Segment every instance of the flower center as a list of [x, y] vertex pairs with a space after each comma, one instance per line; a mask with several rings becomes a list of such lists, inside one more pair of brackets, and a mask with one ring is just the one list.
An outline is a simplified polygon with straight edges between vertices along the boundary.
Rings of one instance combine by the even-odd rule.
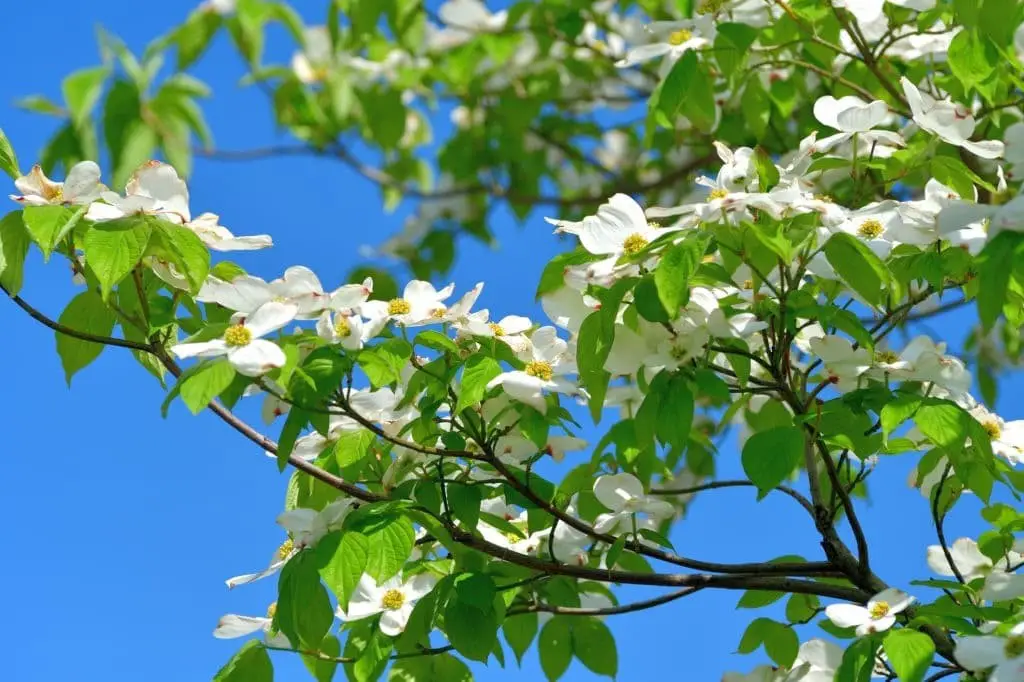
[[815, 195], [815, 199], [824, 203], [830, 203], [828, 204], [834, 203], [834, 199], [830, 195], [824, 194], [818, 194], [820, 195]]
[[519, 542], [522, 538], [518, 533], [511, 531], [507, 531], [504, 536], [510, 543], [514, 543]]
[[489, 323], [488, 327], [489, 327], [491, 331], [494, 336], [499, 337], [504, 336], [506, 332], [504, 330], [499, 324], [495, 323]]
[[1024, 654], [1024, 635], [1014, 635], [1007, 638], [1004, 647], [1004, 655], [1009, 659], [1014, 659]]
[[58, 185], [51, 188], [43, 187], [43, 196], [49, 201], [58, 203], [63, 201], [63, 191], [62, 186]]
[[989, 420], [982, 423], [982, 427], [992, 440], [997, 440], [1001, 437], [1002, 431], [1001, 426], [996, 420]]
[[670, 357], [675, 360], [681, 362], [687, 359], [688, 354], [686, 349], [682, 347], [678, 346], [672, 346], [669, 351]]
[[648, 227], [649, 227], [653, 229], [657, 229], [662, 227], [661, 223], [657, 221], [648, 221]]
[[279, 560], [283, 561], [291, 554], [294, 549], [294, 541], [290, 538], [283, 542], [277, 551], [277, 556]]
[[742, 288], [749, 291], [754, 289], [754, 284], [752, 279], [748, 278], [742, 282]]
[[401, 608], [405, 602], [405, 596], [399, 589], [388, 589], [381, 598], [381, 605], [388, 610], [397, 610]]
[[702, 0], [698, 6], [697, 13], [701, 15], [718, 12], [725, 3], [725, 0]]
[[223, 337], [224, 343], [230, 347], [242, 347], [248, 345], [252, 340], [252, 332], [242, 324], [238, 324], [229, 327], [225, 332]]
[[345, 338], [351, 336], [352, 332], [351, 324], [345, 316], [338, 316], [336, 319], [334, 329], [335, 333], [338, 337]]
[[439, 307], [431, 310], [430, 314], [432, 318], [440, 320], [445, 316], [446, 310], [447, 309]]
[[874, 219], [870, 219], [863, 222], [858, 229], [857, 233], [860, 236], [867, 239], [872, 239], [877, 237], [882, 234], [884, 228], [880, 221]]
[[716, 188], [711, 191], [708, 197], [708, 201], [723, 199], [728, 196], [728, 190], [721, 188]]
[[388, 315], [395, 315], [408, 314], [411, 310], [411, 304], [406, 300], [402, 298], [396, 298], [389, 301], [388, 306]]
[[527, 374], [541, 379], [544, 381], [551, 381], [553, 374], [553, 367], [549, 362], [543, 361], [538, 361], [534, 360], [526, 364], [525, 371]]
[[685, 29], [680, 29], [671, 34], [668, 39], [669, 45], [678, 46], [686, 42], [692, 38], [692, 32]]
[[873, 620], [878, 620], [889, 614], [890, 607], [889, 603], [885, 601], [880, 601], [873, 604], [869, 610], [870, 616]]
[[898, 361], [899, 357], [893, 350], [876, 350], [874, 354], [874, 359], [876, 363], [892, 364]]
[[277, 602], [275, 601], [270, 604], [267, 609], [266, 616], [267, 618], [272, 619], [275, 617], [277, 609]]
[[645, 247], [649, 242], [645, 237], [638, 233], [633, 233], [627, 237], [623, 242], [623, 252], [627, 255], [632, 255], [637, 253]]

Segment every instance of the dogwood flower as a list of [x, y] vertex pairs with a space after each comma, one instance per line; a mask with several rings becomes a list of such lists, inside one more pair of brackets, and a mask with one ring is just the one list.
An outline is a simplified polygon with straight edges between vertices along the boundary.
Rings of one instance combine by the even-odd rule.
[[[958, 231], [973, 227], [979, 230], [989, 238], [1004, 230], [1024, 232], [1024, 195], [1019, 195], [1005, 204], [999, 205], [978, 204], [965, 202], [953, 202], [942, 210], [938, 216], [938, 228], [940, 233], [947, 238]], [[980, 222], [988, 220], [987, 229], [981, 227]]]
[[599, 533], [608, 533], [620, 528], [624, 529], [631, 528], [633, 514], [647, 514], [656, 519], [668, 518], [674, 514], [674, 507], [668, 502], [645, 494], [641, 482], [634, 476], [628, 473], [601, 476], [594, 482], [593, 491], [599, 502], [612, 511], [598, 516], [593, 527]]
[[68, 173], [63, 183], [50, 180], [43, 172], [39, 165], [34, 165], [29, 174], [15, 179], [15, 186], [21, 195], [9, 195], [12, 200], [21, 204], [31, 206], [68, 204], [73, 205], [87, 205], [98, 199], [101, 191], [105, 189], [100, 183], [101, 172], [99, 166], [94, 161], [83, 161], [74, 165]]
[[801, 644], [799, 648], [797, 657], [791, 666], [788, 674], [783, 678], [784, 682], [833, 682], [836, 673], [842, 662], [844, 650], [832, 642], [815, 638]]
[[281, 278], [268, 282], [252, 275], [241, 275], [228, 282], [212, 276], [208, 277], [196, 297], [199, 301], [216, 303], [226, 308], [245, 314], [250, 314], [268, 302], [273, 301], [295, 305], [297, 319], [315, 319], [329, 306], [333, 307], [336, 300], [339, 305], [334, 309], [347, 309], [358, 305], [367, 298], [372, 289], [365, 281], [362, 285], [345, 285], [332, 294], [327, 294], [315, 273], [303, 266], [292, 266], [287, 269]]
[[259, 337], [282, 328], [295, 318], [297, 306], [271, 301], [260, 307], [248, 317], [235, 316], [221, 339], [203, 342], [178, 344], [168, 349], [180, 358], [225, 356], [237, 372], [246, 376], [258, 376], [285, 364], [286, 356], [279, 346]]
[[866, 607], [855, 604], [833, 604], [826, 607], [826, 616], [836, 625], [842, 628], [855, 627], [857, 636], [864, 636], [871, 633], [888, 630], [896, 621], [895, 616], [910, 606], [914, 598], [895, 588], [889, 588], [877, 594], [868, 601]]
[[826, 335], [812, 338], [807, 342], [812, 353], [821, 359], [828, 373], [829, 378], [835, 383], [841, 385], [851, 384], [856, 385], [857, 378], [869, 370], [871, 366], [871, 357], [867, 350], [860, 348], [854, 349], [852, 343], [846, 338], [833, 335]]
[[936, 135], [946, 142], [962, 148], [982, 158], [989, 159], [999, 158], [1004, 152], [1004, 143], [997, 140], [989, 140], [976, 142], [969, 139], [977, 125], [968, 108], [947, 100], [936, 100], [926, 93], [921, 91], [905, 77], [901, 77], [901, 85], [912, 111], [914, 121], [922, 128]]
[[[982, 599], [994, 602], [1012, 600], [1024, 596], [1024, 575], [1002, 571], [992, 571], [986, 578], [981, 593]], [[1016, 552], [1007, 553], [1016, 556], [1016, 560], [1011, 568], [1018, 566], [1021, 562], [1021, 555]]]
[[577, 390], [574, 384], [560, 376], [575, 371], [575, 366], [566, 342], [558, 338], [554, 327], [547, 326], [539, 328], [531, 334], [529, 347], [518, 354], [525, 363], [524, 369], [505, 372], [491, 380], [487, 386], [488, 390], [500, 385], [510, 397], [533, 407], [544, 414], [547, 406], [544, 397], [544, 390], [574, 394]]
[[276, 614], [276, 601], [268, 607], [266, 616], [247, 616], [235, 614], [226, 614], [219, 619], [217, 626], [212, 633], [214, 637], [220, 639], [234, 639], [258, 632], [262, 632], [267, 645], [278, 647], [290, 647], [291, 645], [287, 637], [279, 632], [273, 632], [272, 628], [274, 615]]
[[998, 415], [988, 410], [983, 405], [977, 404], [968, 411], [979, 422], [991, 438], [992, 449], [994, 453], [1004, 458], [1014, 466], [1024, 461], [1024, 420], [1005, 421]]
[[226, 228], [219, 224], [219, 216], [212, 213], [203, 213], [193, 220], [186, 222], [185, 226], [193, 231], [208, 248], [222, 252], [258, 250], [268, 248], [273, 245], [272, 238], [268, 235], [260, 235], [236, 237]]
[[[954, 565], [963, 577], [968, 581], [981, 577], [987, 576], [995, 570], [1006, 571], [1010, 564], [1017, 564], [1021, 559], [1020, 555], [1015, 553], [1000, 560], [998, 565], [980, 551], [976, 541], [966, 537], [957, 539], [948, 548]], [[932, 571], [941, 576], [954, 576], [955, 574], [940, 545], [932, 545], [927, 548], [927, 562]]]
[[550, 219], [546, 219], [559, 228], [555, 231], [575, 234], [584, 248], [592, 254], [610, 256], [613, 261], [624, 255], [632, 255], [639, 252], [652, 241], [673, 230], [654, 226], [649, 223], [642, 207], [629, 195], [618, 193], [600, 206], [596, 215], [586, 217], [583, 221], [576, 223]]
[[136, 170], [125, 186], [125, 197], [110, 191], [102, 191], [99, 198], [103, 200], [91, 203], [85, 218], [96, 222], [110, 221], [133, 215], [152, 215], [176, 224], [181, 225], [190, 221], [189, 198], [187, 187], [174, 168], [168, 164], [156, 161], [149, 161]]
[[615, 66], [623, 68], [632, 66], [664, 56], [661, 68], [662, 76], [666, 74], [680, 57], [688, 51], [698, 49], [710, 44], [714, 40], [716, 32], [714, 20], [710, 17], [702, 16], [693, 20], [654, 22], [646, 28], [655, 41], [650, 44], [630, 49], [624, 58], [616, 62]]
[[450, 297], [454, 289], [454, 284], [450, 284], [439, 291], [429, 282], [413, 280], [406, 285], [402, 297], [384, 301], [373, 300], [360, 304], [359, 309], [361, 314], [370, 319], [382, 318], [392, 320], [403, 326], [409, 327], [435, 323], [442, 321], [446, 314], [447, 308], [443, 301]]
[[971, 672], [980, 672], [993, 668], [992, 672], [986, 679], [990, 682], [1016, 682], [1024, 678], [1024, 622], [1013, 627], [1005, 638], [993, 635], [959, 637], [954, 648], [954, 657], [959, 664]]
[[377, 336], [388, 322], [386, 317], [367, 320], [357, 313], [349, 313], [324, 311], [318, 320], [316, 326], [318, 336], [332, 344], [337, 344], [348, 350], [357, 350], [363, 347], [367, 341]]
[[303, 83], [309, 85], [319, 83], [326, 78], [332, 59], [332, 50], [330, 37], [326, 26], [314, 26], [305, 29], [303, 35], [303, 46], [302, 50], [294, 54], [291, 61], [291, 67], [297, 78]]
[[383, 634], [394, 637], [404, 631], [416, 601], [428, 594], [433, 588], [437, 580], [430, 574], [422, 573], [404, 582], [400, 576], [394, 576], [378, 586], [376, 579], [368, 574], [363, 574], [352, 595], [346, 611], [338, 607], [336, 614], [343, 621], [359, 620], [381, 614], [380, 629]]
[[885, 121], [889, 114], [887, 105], [882, 101], [876, 100], [869, 103], [855, 96], [847, 96], [837, 99], [831, 96], [824, 96], [815, 101], [813, 110], [814, 116], [821, 123], [841, 132], [817, 141], [813, 146], [817, 152], [826, 152], [856, 136], [868, 144], [878, 143], [896, 146], [903, 146], [904, 140], [898, 133], [872, 129]]

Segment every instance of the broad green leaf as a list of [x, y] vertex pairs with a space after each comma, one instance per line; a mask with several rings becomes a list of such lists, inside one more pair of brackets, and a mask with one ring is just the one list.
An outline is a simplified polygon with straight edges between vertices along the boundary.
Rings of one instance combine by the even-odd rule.
[[481, 494], [480, 487], [460, 484], [446, 485], [446, 491], [452, 514], [460, 521], [465, 529], [471, 532], [475, 530], [480, 516]]
[[394, 664], [389, 673], [388, 682], [473, 682], [473, 676], [467, 665], [462, 661], [448, 654], [435, 655], [401, 659]]
[[372, 385], [377, 388], [391, 384], [399, 380], [401, 371], [412, 355], [412, 347], [402, 339], [392, 338], [371, 348], [361, 351], [357, 360]]
[[921, 404], [921, 397], [913, 395], [899, 395], [896, 399], [885, 404], [880, 413], [880, 421], [883, 432], [883, 436], [886, 441], [895, 429], [913, 416]]
[[936, 401], [930, 404], [922, 405], [914, 416], [914, 421], [923, 433], [938, 446], [953, 449], [960, 448], [966, 440], [970, 424], [973, 420], [970, 415], [956, 404], [946, 401]]
[[759, 181], [759, 191], [766, 192], [770, 190], [778, 184], [780, 176], [779, 171], [765, 149], [759, 146], [755, 150], [754, 163]]
[[153, 228], [149, 252], [161, 260], [173, 264], [180, 275], [184, 276], [188, 283], [190, 292], [196, 295], [210, 272], [210, 251], [197, 235], [186, 227], [174, 225], [162, 220], [150, 219], [149, 223]]
[[961, 30], [953, 39], [949, 46], [947, 54], [947, 61], [953, 73], [960, 81], [965, 89], [969, 89], [976, 84], [986, 80], [993, 72], [999, 61], [998, 52], [993, 44], [986, 37], [975, 30]]
[[715, 58], [723, 74], [727, 78], [732, 75], [743, 62], [750, 47], [756, 38], [758, 33], [756, 29], [743, 23], [718, 23], [714, 45]]
[[829, 239], [824, 248], [827, 259], [838, 274], [859, 294], [872, 305], [880, 305], [884, 300], [885, 293], [882, 288], [891, 280], [891, 275], [882, 261], [866, 246], [851, 235], [844, 233], [836, 233]]
[[9, 140], [1, 128], [0, 131], [0, 170], [1, 170], [15, 180], [21, 176], [18, 160], [15, 152]]
[[[319, 657], [302, 655], [302, 659], [307, 669], [318, 682], [332, 682], [338, 663], [334, 661]], [[320, 643], [318, 651], [326, 656], [336, 658], [341, 655], [341, 644], [337, 637], [327, 634]]]
[[333, 451], [335, 459], [338, 465], [345, 473], [345, 477], [352, 477], [351, 468], [364, 462], [369, 453], [370, 448], [376, 437], [372, 432], [366, 429], [356, 429], [342, 432], [335, 443]]
[[693, 240], [685, 240], [670, 247], [664, 251], [654, 274], [654, 281], [660, 301], [671, 319], [678, 317], [681, 309], [689, 300], [689, 281], [699, 265], [701, 254], [700, 242]]
[[88, 267], [97, 276], [104, 301], [108, 298], [112, 288], [128, 275], [139, 262], [149, 242], [151, 230], [146, 221], [133, 218], [124, 218], [92, 226], [86, 232], [83, 241], [83, 247]]
[[333, 623], [334, 613], [326, 591], [321, 583], [314, 552], [304, 550], [292, 557], [282, 568], [278, 586], [277, 608], [274, 617], [274, 624], [295, 646], [308, 650], [316, 650]]
[[760, 608], [774, 603], [783, 597], [785, 593], [776, 591], [758, 590], [749, 590], [744, 592], [737, 604], [737, 608], [745, 608], [747, 609]]
[[394, 89], [374, 89], [361, 92], [365, 122], [369, 129], [371, 138], [386, 150], [395, 147], [404, 135], [406, 126], [406, 109], [399, 91]]
[[749, 478], [758, 488], [758, 499], [762, 498], [770, 491], [782, 483], [795, 469], [803, 455], [805, 444], [805, 436], [800, 428], [783, 426], [756, 433], [749, 437], [743, 448], [742, 455], [743, 469]]
[[679, 374], [671, 377], [665, 384], [665, 389], [657, 394], [657, 421], [655, 430], [658, 440], [668, 447], [689, 442], [691, 428], [694, 416], [694, 396], [683, 375]]
[[23, 219], [26, 227], [33, 240], [40, 247], [44, 257], [44, 262], [48, 260], [52, 252], [57, 245], [78, 223], [84, 215], [88, 207], [84, 206], [75, 208], [58, 205], [47, 205], [43, 206], [26, 206], [23, 211]]
[[236, 375], [236, 371], [225, 358], [205, 362], [198, 366], [197, 371], [185, 378], [180, 387], [180, 394], [183, 401], [194, 415], [202, 411], [219, 395], [230, 386]]
[[372, 532], [367, 532], [367, 537], [370, 543], [366, 571], [380, 583], [392, 577], [400, 571], [411, 554], [415, 539], [415, 532], [411, 523], [406, 517], [396, 517]]
[[183, 24], [174, 32], [174, 42], [177, 48], [177, 71], [184, 71], [198, 59], [206, 50], [212, 39], [222, 24], [222, 18], [220, 14], [205, 7], [200, 7], [192, 12]]
[[900, 682], [922, 682], [932, 662], [935, 652], [935, 644], [927, 634], [905, 628], [890, 630], [883, 642], [883, 648], [893, 669], [898, 674]]
[[[86, 291], [73, 298], [58, 319], [59, 324], [70, 329], [98, 336], [109, 337], [113, 330], [116, 320], [115, 314], [95, 292]], [[96, 359], [104, 348], [102, 344], [81, 340], [56, 331], [57, 351], [62, 363], [67, 383], [70, 387], [73, 375]]]
[[525, 613], [509, 617], [504, 621], [503, 628], [504, 636], [520, 665], [524, 655], [529, 649], [539, 629], [537, 613]]
[[873, 637], [864, 637], [857, 640], [846, 648], [839, 668], [835, 678], [836, 682], [870, 682], [875, 663], [875, 654], [878, 648], [878, 640]]
[[24, 264], [32, 240], [23, 222], [23, 213], [19, 211], [13, 211], [0, 219], [0, 284], [13, 295], [18, 295], [23, 282]]
[[361, 577], [366, 569], [370, 551], [370, 540], [365, 536], [355, 531], [332, 532], [319, 541], [314, 549], [320, 574], [327, 586], [336, 597], [341, 608], [346, 610], [351, 597]]
[[444, 352], [459, 353], [459, 348], [453, 340], [446, 335], [436, 330], [426, 330], [418, 333], [414, 340], [414, 345], [421, 345], [443, 353]]
[[592, 617], [583, 617], [572, 620], [572, 642], [574, 654], [588, 669], [596, 674], [615, 678], [618, 671], [618, 660], [615, 640], [607, 626], [599, 619]]
[[541, 668], [550, 682], [555, 682], [565, 673], [571, 663], [572, 655], [572, 638], [570, 617], [556, 615], [546, 622], [541, 630], [538, 642], [538, 646]]
[[495, 647], [497, 631], [499, 625], [497, 615], [492, 608], [482, 609], [459, 598], [454, 597], [449, 599], [444, 612], [445, 634], [458, 652], [469, 659], [486, 662]]
[[250, 640], [219, 670], [213, 678], [214, 682], [273, 682], [273, 665], [261, 641]]
[[66, 106], [70, 112], [73, 120], [77, 124], [83, 122], [89, 117], [102, 92], [103, 84], [110, 72], [106, 66], [100, 66], [77, 71], [65, 77], [62, 83], [62, 91]]
[[771, 659], [781, 667], [786, 668], [791, 666], [797, 655], [799, 647], [799, 640], [794, 629], [786, 625], [767, 618], [756, 618], [745, 630], [737, 652], [745, 654], [755, 651], [758, 647], [763, 646]]
[[472, 356], [466, 361], [461, 378], [461, 386], [455, 411], [457, 415], [465, 409], [480, 402], [486, 392], [488, 383], [503, 372], [496, 359], [480, 354]]
[[991, 329], [1002, 313], [1006, 301], [1015, 262], [1024, 255], [1024, 235], [1010, 231], [1002, 231], [989, 240], [980, 257], [979, 273], [978, 306], [979, 317], [985, 329]]
[[696, 51], [690, 49], [673, 66], [669, 73], [652, 95], [650, 105], [662, 118], [667, 125], [672, 126], [677, 116], [682, 115], [689, 119], [698, 130], [709, 130], [715, 123], [715, 103], [712, 83], [705, 69], [699, 62]]

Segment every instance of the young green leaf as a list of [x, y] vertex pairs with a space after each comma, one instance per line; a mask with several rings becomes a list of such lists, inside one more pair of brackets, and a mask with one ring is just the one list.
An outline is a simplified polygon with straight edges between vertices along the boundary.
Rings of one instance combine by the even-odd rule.
[[890, 630], [883, 641], [883, 648], [893, 669], [897, 674], [901, 682], [921, 682], [927, 673], [935, 654], [935, 646], [933, 640], [926, 634], [905, 628]]
[[541, 630], [538, 642], [539, 654], [542, 669], [549, 682], [555, 682], [565, 673], [571, 663], [572, 655], [572, 637], [570, 617], [556, 615], [547, 622]]
[[[59, 324], [70, 329], [102, 337], [110, 337], [116, 321], [114, 313], [95, 292], [86, 291], [73, 298], [58, 319]], [[70, 387], [73, 375], [95, 360], [106, 346], [99, 343], [82, 340], [56, 331], [57, 352], [60, 356], [66, 380]]]
[[859, 294], [867, 301], [876, 306], [882, 304], [885, 295], [883, 288], [891, 279], [891, 275], [883, 262], [866, 246], [851, 235], [844, 233], [836, 233], [829, 239], [824, 248], [827, 260], [841, 277]]
[[748, 477], [758, 488], [758, 499], [762, 498], [786, 479], [793, 471], [801, 459], [805, 445], [805, 436], [800, 428], [783, 426], [756, 433], [749, 438], [743, 448], [741, 460], [744, 470]]
[[341, 608], [346, 609], [358, 583], [366, 568], [369, 559], [370, 541], [366, 536], [354, 531], [333, 532], [323, 537], [314, 550], [320, 575], [327, 586], [336, 597]]
[[183, 401], [194, 415], [205, 409], [213, 399], [230, 386], [236, 375], [234, 368], [225, 358], [207, 361], [197, 367], [199, 368], [183, 380], [180, 387], [180, 394]]
[[462, 374], [461, 389], [455, 411], [456, 415], [465, 409], [480, 402], [487, 390], [487, 384], [501, 373], [501, 367], [495, 359], [481, 354], [477, 354], [470, 357], [466, 362]]
[[214, 682], [273, 682], [273, 665], [262, 642], [255, 640], [250, 640], [217, 672], [213, 679]]
[[19, 165], [14, 149], [2, 129], [0, 129], [0, 170], [16, 180], [21, 176]]
[[86, 231], [83, 246], [88, 266], [95, 274], [99, 282], [103, 299], [107, 299], [113, 287], [126, 277], [139, 262], [148, 244], [151, 231], [146, 221], [133, 218], [124, 218], [95, 225]]

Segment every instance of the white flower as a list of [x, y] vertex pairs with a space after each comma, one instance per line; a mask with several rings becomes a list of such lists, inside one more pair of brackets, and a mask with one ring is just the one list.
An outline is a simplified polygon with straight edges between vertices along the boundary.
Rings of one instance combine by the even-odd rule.
[[238, 0], [205, 0], [200, 6], [200, 8], [225, 16], [232, 14], [236, 8]]
[[969, 139], [973, 133], [976, 125], [975, 119], [967, 108], [947, 100], [936, 100], [913, 85], [906, 77], [901, 77], [901, 83], [912, 112], [914, 121], [923, 129], [935, 134], [948, 143], [958, 146], [982, 158], [993, 159], [1002, 156], [1004, 149], [1003, 142], [996, 140], [974, 142]]
[[29, 206], [69, 204], [74, 205], [89, 204], [98, 199], [104, 187], [99, 182], [101, 175], [99, 166], [94, 161], [82, 161], [72, 167], [63, 183], [51, 181], [43, 172], [39, 165], [35, 165], [27, 176], [22, 176], [15, 180], [15, 186], [22, 195], [10, 195], [11, 200]]
[[408, 327], [442, 322], [446, 316], [447, 306], [442, 302], [450, 297], [454, 289], [454, 285], [450, 284], [438, 292], [430, 282], [412, 280], [406, 286], [401, 297], [386, 302], [377, 300], [367, 301], [358, 307], [363, 316], [371, 319], [382, 318], [393, 320], [399, 324]]
[[293, 55], [291, 62], [292, 69], [298, 79], [305, 84], [315, 84], [325, 79], [332, 59], [332, 50], [329, 32], [325, 26], [306, 27], [303, 37], [303, 49]]
[[126, 185], [126, 196], [123, 197], [114, 192], [104, 191], [99, 194], [103, 202], [97, 201], [91, 204], [86, 215], [87, 219], [97, 222], [114, 220], [133, 215], [152, 215], [176, 224], [182, 225], [190, 221], [189, 196], [186, 186], [172, 166], [158, 161], [149, 161], [136, 170]]
[[249, 635], [258, 632], [262, 632], [266, 643], [271, 646], [289, 648], [291, 644], [285, 635], [279, 632], [271, 634], [273, 621], [276, 610], [276, 602], [271, 604], [267, 610], [267, 615], [263, 617], [232, 614], [226, 614], [219, 619], [218, 624], [213, 633], [214, 637], [220, 639], [232, 639]]
[[279, 346], [260, 337], [283, 327], [294, 319], [297, 311], [296, 306], [272, 301], [260, 307], [249, 317], [235, 317], [221, 339], [203, 342], [179, 344], [171, 347], [170, 351], [180, 358], [226, 356], [231, 365], [241, 374], [248, 376], [258, 376], [285, 364], [286, 356]]
[[[1000, 566], [997, 570], [993, 561], [979, 550], [977, 542], [967, 537], [956, 539], [949, 548], [950, 555], [954, 564], [962, 577], [968, 581], [989, 575], [994, 570], [1005, 571], [1010, 563], [1017, 563], [1021, 558], [1019, 554], [1013, 553], [999, 562]], [[927, 548], [927, 561], [930, 568], [937, 574], [943, 576], [951, 576], [955, 575], [940, 545], [932, 545]]]
[[380, 585], [367, 573], [361, 577], [349, 602], [347, 610], [337, 609], [336, 614], [342, 621], [354, 621], [381, 614], [380, 627], [382, 633], [389, 636], [395, 636], [403, 632], [416, 602], [430, 592], [437, 580], [430, 574], [420, 573], [404, 583], [399, 576], [394, 576]]
[[193, 220], [185, 223], [185, 227], [191, 229], [209, 249], [223, 252], [259, 250], [273, 246], [272, 239], [269, 235], [260, 235], [236, 237], [226, 228], [219, 224], [219, 216], [212, 213], [203, 213]]
[[317, 334], [323, 339], [333, 344], [338, 344], [349, 350], [357, 350], [363, 347], [367, 341], [377, 336], [387, 323], [387, 317], [365, 320], [357, 313], [352, 313], [323, 311], [316, 325]]
[[991, 635], [962, 637], [957, 640], [953, 657], [965, 668], [973, 672], [980, 672], [991, 668], [995, 668], [988, 678], [989, 682], [1017, 682], [1024, 679], [1024, 622], [1013, 627], [1006, 638]]
[[665, 56], [661, 66], [661, 76], [667, 74], [671, 67], [685, 52], [710, 45], [716, 35], [714, 19], [705, 15], [692, 20], [655, 22], [647, 27], [655, 42], [628, 50], [624, 59], [618, 61], [615, 65], [620, 68], [633, 66], [660, 57]]
[[937, 386], [948, 390], [953, 397], [966, 394], [971, 384], [971, 375], [959, 359], [945, 354], [945, 343], [936, 344], [929, 338], [923, 335], [914, 338], [898, 356], [892, 352], [876, 351], [874, 362], [870, 375], [882, 379], [887, 375], [897, 380], [932, 382]]
[[819, 639], [812, 639], [801, 644], [799, 648], [797, 657], [792, 665], [789, 673], [783, 678], [784, 682], [833, 682], [836, 672], [841, 664], [843, 656], [843, 649], [834, 643]]
[[652, 241], [672, 230], [653, 226], [649, 224], [642, 207], [628, 195], [619, 193], [615, 195], [599, 207], [597, 215], [589, 216], [579, 223], [569, 223], [565, 221], [547, 220], [558, 227], [557, 232], [567, 232], [577, 235], [583, 247], [592, 254], [609, 256], [616, 260], [623, 255], [632, 255], [640, 251]]
[[251, 314], [266, 303], [271, 301], [295, 305], [297, 319], [316, 319], [322, 311], [337, 300], [341, 303], [351, 303], [357, 305], [373, 290], [364, 285], [346, 285], [330, 295], [325, 292], [318, 278], [310, 269], [303, 266], [288, 267], [282, 277], [269, 283], [258, 277], [247, 275], [237, 276], [229, 282], [210, 276], [204, 283], [195, 299], [204, 302], [214, 302], [226, 308], [245, 314]]
[[843, 337], [832, 335], [826, 335], [809, 339], [808, 345], [813, 354], [821, 358], [831, 380], [838, 384], [854, 382], [871, 367], [871, 357], [867, 350], [860, 348], [854, 349], [851, 342]]
[[889, 131], [877, 131], [872, 129], [884, 122], [889, 116], [888, 108], [884, 101], [876, 100], [869, 103], [855, 96], [847, 96], [837, 99], [831, 96], [823, 96], [815, 102], [813, 112], [816, 119], [823, 124], [842, 132], [817, 141], [814, 145], [814, 149], [819, 152], [826, 152], [856, 135], [867, 144], [878, 143], [903, 147], [904, 142], [900, 134]]
[[[947, 237], [962, 229], [974, 227], [990, 237], [1004, 230], [1024, 232], [1024, 193], [1004, 204], [998, 205], [979, 204], [964, 202], [953, 202], [940, 212], [938, 218], [939, 232]], [[989, 220], [987, 231], [978, 224], [985, 219]]]
[[531, 335], [529, 347], [519, 354], [526, 364], [524, 370], [516, 370], [502, 373], [488, 383], [487, 389], [500, 385], [509, 397], [532, 406], [542, 413], [546, 412], [545, 390], [566, 393], [574, 393], [577, 387], [560, 376], [575, 371], [574, 361], [568, 351], [568, 344], [557, 336], [554, 327], [540, 327]]
[[641, 482], [634, 476], [628, 473], [601, 476], [594, 482], [593, 493], [601, 504], [611, 510], [611, 514], [602, 514], [597, 517], [594, 527], [598, 533], [608, 533], [617, 530], [631, 529], [633, 514], [647, 514], [656, 519], [668, 518], [674, 514], [674, 507], [668, 502], [645, 494]]
[[[982, 599], [994, 602], [1012, 600], [1024, 596], [1024, 575], [999, 571], [994, 571], [986, 577], [981, 594]], [[1011, 568], [1015, 567], [1020, 564], [1021, 558], [1015, 551], [1009, 554], [1016, 555], [1017, 560]]]
[[1004, 458], [1014, 466], [1024, 461], [1024, 420], [1005, 421], [998, 415], [988, 410], [983, 405], [977, 404], [968, 411], [980, 423], [991, 439], [992, 448], [994, 453]]
[[842, 628], [855, 627], [857, 636], [864, 636], [871, 633], [888, 630], [896, 623], [895, 615], [908, 608], [915, 599], [895, 588], [889, 588], [877, 594], [869, 600], [866, 607], [854, 604], [834, 604], [826, 607], [826, 616], [836, 625]]

